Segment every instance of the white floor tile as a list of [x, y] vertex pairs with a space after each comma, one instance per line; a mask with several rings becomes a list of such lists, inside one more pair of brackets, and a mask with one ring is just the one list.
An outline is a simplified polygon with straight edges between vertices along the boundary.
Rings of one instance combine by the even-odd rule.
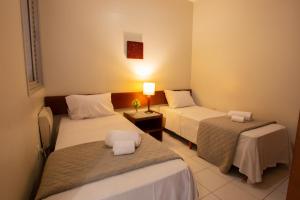
[[283, 193], [278, 190], [276, 190], [273, 192], [264, 199], [267, 200], [285, 200], [286, 198], [286, 194]]
[[245, 181], [238, 180], [234, 180], [234, 184], [239, 187], [243, 190], [251, 194], [260, 199], [264, 198], [268, 195], [286, 179], [287, 179], [288, 173], [288, 169], [285, 167], [279, 166], [279, 167], [268, 169], [265, 171], [265, 175], [263, 177], [263, 181], [262, 183], [254, 184], [249, 184]]
[[209, 194], [209, 195], [203, 198], [203, 200], [221, 200], [219, 198], [212, 194]]
[[231, 181], [235, 178], [230, 174], [225, 174], [219, 171], [220, 170], [216, 167], [212, 167], [208, 169], [217, 175], [220, 176], [226, 180]]
[[247, 179], [246, 178], [246, 176], [242, 174], [237, 170], [239, 169], [234, 167], [226, 174], [222, 173], [219, 169], [218, 167], [214, 166], [213, 166], [208, 169], [212, 171], [212, 172], [217, 174], [217, 175], [221, 176], [230, 180], [235, 180], [239, 181]]
[[250, 194], [247, 193], [238, 187], [231, 183], [229, 183], [214, 192], [214, 194], [218, 197], [223, 200], [258, 200], [258, 199]]
[[178, 151], [178, 148], [174, 147], [168, 147], [180, 156], [185, 160], [189, 158], [190, 156], [181, 152], [182, 151]]
[[196, 173], [204, 169], [208, 168], [208, 165], [205, 163], [204, 163], [197, 159], [193, 157], [188, 157], [184, 159], [185, 161], [189, 166], [194, 173]]
[[200, 184], [198, 182], [197, 185], [199, 195], [199, 199], [202, 199], [210, 193], [210, 191], [208, 190]]
[[289, 179], [286, 180], [279, 186], [269, 195], [266, 198], [266, 200], [285, 200], [287, 195], [288, 185], [288, 183]]
[[162, 143], [168, 146], [169, 147], [181, 147], [185, 145], [180, 141], [175, 138], [174, 138], [167, 133], [163, 132], [163, 139]]
[[195, 174], [196, 181], [202, 185], [206, 188], [211, 191], [213, 191], [223, 186], [227, 183], [229, 182], [229, 180], [218, 175], [214, 173], [208, 169], [205, 169]]
[[163, 143], [172, 149], [184, 158], [186, 162], [190, 167], [193, 172], [198, 183], [198, 187], [200, 199], [209, 200], [233, 200], [237, 199], [250, 200], [264, 199], [269, 200], [283, 200], [286, 198], [288, 181], [287, 177], [289, 173], [288, 168], [282, 165], [275, 168], [272, 168], [265, 170], [262, 183], [252, 185], [247, 183], [244, 175], [238, 172], [238, 169], [234, 169], [228, 174], [221, 173], [217, 167], [202, 159], [197, 156], [197, 152], [194, 150], [190, 150], [185, 143], [166, 133], [164, 133], [164, 138]]
[[198, 164], [199, 163], [204, 166], [208, 167], [212, 167], [215, 165], [213, 165], [207, 161], [201, 158], [196, 155], [196, 156], [191, 157], [191, 159], [195, 160]]
[[286, 194], [287, 194], [288, 189], [289, 179], [287, 179], [277, 188], [275, 189], [278, 190], [283, 193]]
[[180, 154], [182, 154], [186, 157], [198, 156], [197, 155], [197, 154], [195, 150], [192, 150], [190, 149], [186, 146], [183, 146], [179, 147], [175, 147], [178, 152], [180, 152]]

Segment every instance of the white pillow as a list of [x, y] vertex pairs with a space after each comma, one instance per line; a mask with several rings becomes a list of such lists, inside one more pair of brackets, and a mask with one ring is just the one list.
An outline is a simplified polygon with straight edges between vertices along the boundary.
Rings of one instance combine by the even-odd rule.
[[172, 108], [179, 108], [183, 107], [194, 106], [195, 104], [190, 93], [190, 91], [179, 91], [165, 90], [165, 95], [169, 105]]
[[52, 134], [53, 126], [53, 115], [50, 107], [43, 107], [39, 114], [38, 115], [38, 121], [39, 127], [42, 143], [42, 148], [45, 150], [50, 147]]
[[71, 95], [66, 97], [66, 102], [68, 106], [69, 115], [71, 119], [75, 120], [91, 118], [94, 118], [106, 116], [114, 114], [114, 109], [111, 100], [111, 93], [104, 93], [106, 94], [92, 95]]

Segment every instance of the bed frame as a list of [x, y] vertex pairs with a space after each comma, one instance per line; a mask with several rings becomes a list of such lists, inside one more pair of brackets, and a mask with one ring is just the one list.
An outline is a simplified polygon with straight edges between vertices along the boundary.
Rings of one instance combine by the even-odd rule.
[[[111, 95], [112, 103], [114, 107], [114, 109], [121, 109], [128, 108], [132, 106], [131, 104], [134, 99], [139, 99], [141, 103], [141, 106], [146, 106], [147, 104], [147, 97], [141, 92], [128, 92], [124, 93], [112, 93]], [[68, 95], [63, 95], [65, 96], [46, 96], [44, 100], [44, 102], [45, 106], [50, 107], [54, 115], [59, 115], [68, 114], [68, 110], [65, 98]], [[157, 91], [156, 90], [155, 95], [151, 96], [151, 105], [154, 105], [167, 104], [167, 102], [164, 91]], [[192, 90], [190, 89], [183, 89], [181, 90], [175, 90], [178, 91], [188, 91], [192, 92]]]

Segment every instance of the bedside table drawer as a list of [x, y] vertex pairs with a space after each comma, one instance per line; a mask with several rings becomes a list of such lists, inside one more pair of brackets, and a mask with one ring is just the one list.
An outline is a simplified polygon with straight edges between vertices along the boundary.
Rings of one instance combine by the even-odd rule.
[[138, 121], [134, 124], [138, 127], [146, 132], [147, 130], [162, 129], [162, 119], [158, 118], [159, 119], [151, 119], [144, 121]]

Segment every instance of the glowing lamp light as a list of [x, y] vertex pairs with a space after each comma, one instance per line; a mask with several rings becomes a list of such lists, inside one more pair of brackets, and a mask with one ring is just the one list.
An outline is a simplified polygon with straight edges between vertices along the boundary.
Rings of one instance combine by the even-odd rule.
[[143, 85], [143, 94], [149, 96], [151, 96], [155, 94], [155, 83], [149, 82], [145, 82]]
[[147, 97], [148, 102], [147, 100], [148, 110], [147, 109], [146, 113], [150, 113], [154, 112], [150, 110], [150, 100], [151, 96], [155, 94], [155, 83], [151, 82], [145, 82], [143, 85], [143, 94], [148, 96]]
[[145, 64], [141, 65], [142, 64], [134, 66], [134, 70], [133, 68], [134, 73], [138, 76], [138, 79], [143, 80], [145, 80], [149, 78], [149, 76], [151, 76], [152, 75], [154, 71], [153, 67], [149, 66], [145, 66]]
[[148, 61], [142, 60], [127, 60], [128, 66], [135, 76], [134, 78], [140, 81], [146, 81], [151, 79], [153, 77], [151, 77], [155, 72], [157, 67], [155, 67], [156, 65], [155, 63]]

